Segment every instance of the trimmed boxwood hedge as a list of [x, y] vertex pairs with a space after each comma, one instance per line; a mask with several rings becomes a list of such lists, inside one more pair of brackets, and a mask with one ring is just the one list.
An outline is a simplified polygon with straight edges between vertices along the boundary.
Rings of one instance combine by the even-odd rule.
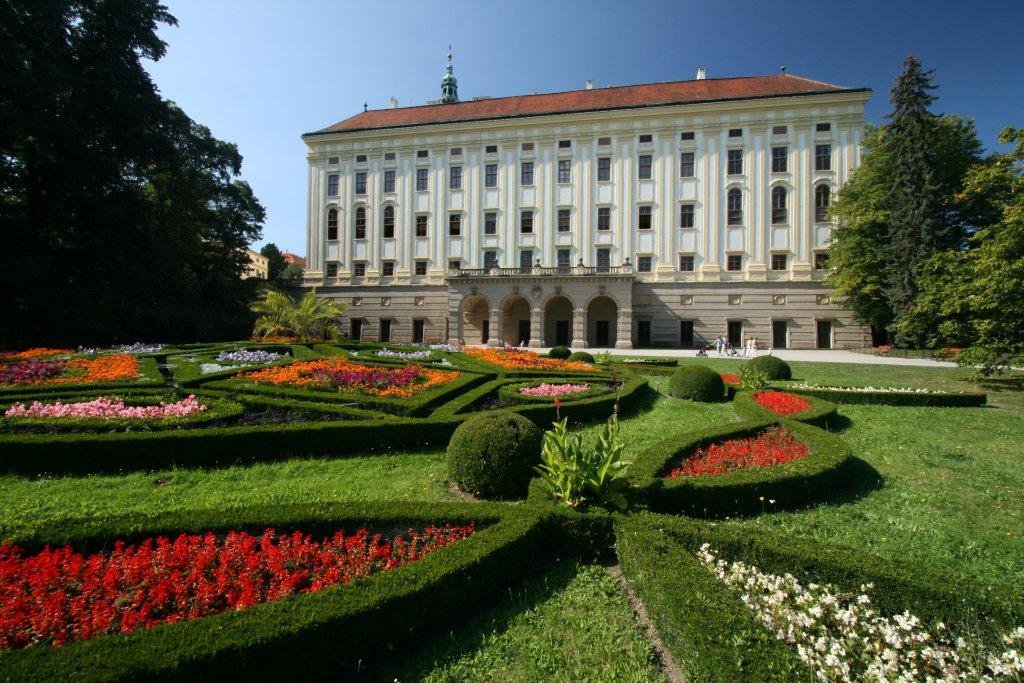
[[746, 419], [757, 420], [785, 419], [814, 425], [825, 429], [834, 428], [838, 423], [838, 413], [834, 404], [821, 398], [801, 394], [811, 405], [806, 411], [785, 416], [781, 416], [759, 404], [754, 398], [754, 394], [762, 390], [742, 390], [737, 392], [733, 398], [734, 410]]
[[703, 365], [688, 365], [677, 368], [672, 374], [669, 381], [667, 392], [672, 396], [682, 399], [704, 402], [720, 402], [726, 399], [725, 384], [719, 373]]
[[550, 348], [547, 355], [549, 358], [560, 359], [569, 359], [572, 353], [570, 349], [564, 346], [557, 346]]
[[796, 394], [814, 397], [840, 404], [863, 404], [901, 406], [940, 407], [975, 407], [987, 405], [987, 394], [979, 392], [951, 393], [940, 392], [936, 393], [889, 392], [873, 391], [852, 391], [821, 389], [805, 389], [794, 386], [784, 386], [783, 390]]
[[524, 497], [535, 467], [540, 464], [542, 431], [526, 417], [512, 411], [488, 411], [471, 416], [455, 430], [446, 450], [446, 477], [465, 492], [488, 499], [508, 499]]
[[552, 547], [551, 524], [533, 510], [504, 506], [392, 503], [324, 504], [171, 514], [148, 520], [128, 518], [63, 525], [28, 539], [15, 539], [29, 546], [70, 542], [79, 547], [102, 547], [115, 538], [135, 538], [146, 535], [241, 529], [259, 531], [266, 527], [315, 531], [367, 525], [377, 529], [476, 520], [482, 528], [471, 536], [408, 565], [346, 585], [293, 596], [247, 608], [135, 632], [102, 636], [56, 648], [40, 647], [0, 652], [0, 670], [8, 680], [85, 680], [280, 679], [299, 680], [329, 676], [352, 677], [375, 656], [386, 657], [395, 644], [425, 636], [472, 605], [481, 602], [521, 575]]
[[[837, 437], [817, 427], [787, 420], [741, 422], [673, 435], [640, 454], [628, 471], [628, 476], [645, 497], [651, 510], [685, 514], [701, 517], [719, 517], [757, 513], [767, 509], [789, 509], [820, 501], [851, 483], [855, 462], [848, 446]], [[724, 474], [666, 479], [664, 475], [671, 464], [698, 448], [722, 440], [752, 436], [773, 425], [784, 426], [810, 448], [810, 453], [802, 459], [773, 467], [735, 470]]]
[[585, 362], [590, 364], [594, 364], [595, 360], [592, 354], [584, 351], [575, 351], [569, 356], [568, 360], [576, 362]]
[[520, 389], [537, 386], [541, 384], [574, 384], [587, 383], [589, 387], [588, 391], [567, 395], [559, 398], [563, 406], [570, 405], [576, 401], [595, 397], [611, 393], [611, 387], [608, 381], [604, 380], [600, 382], [584, 381], [577, 378], [547, 378], [542, 381], [520, 382], [505, 385], [500, 388], [498, 393], [503, 405], [516, 405], [549, 404], [553, 402], [552, 397], [534, 397], [521, 394]]
[[790, 366], [783, 360], [775, 356], [767, 355], [758, 356], [746, 362], [744, 368], [747, 370], [760, 372], [765, 374], [769, 380], [790, 380], [792, 377], [792, 372]]
[[627, 363], [621, 360], [617, 357], [613, 357], [613, 363], [627, 367], [642, 367], [646, 366], [665, 367], [674, 367], [678, 365], [678, 359], [672, 358], [659, 358], [655, 357], [649, 358], [644, 358], [642, 362], [637, 362]]

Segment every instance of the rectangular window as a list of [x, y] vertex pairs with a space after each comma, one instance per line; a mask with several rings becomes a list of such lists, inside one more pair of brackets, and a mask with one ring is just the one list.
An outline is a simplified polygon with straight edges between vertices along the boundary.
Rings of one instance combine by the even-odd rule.
[[379, 342], [390, 342], [391, 338], [392, 319], [379, 319]]
[[392, 161], [396, 159], [396, 153], [394, 152], [386, 152], [383, 158], [387, 161]]
[[356, 211], [355, 218], [355, 226], [354, 235], [355, 239], [366, 239], [366, 217], [365, 210], [361, 207]]
[[816, 132], [831, 132], [831, 122], [824, 122], [822, 123], [816, 123]]
[[695, 152], [682, 152], [680, 156], [680, 177], [693, 177], [695, 169]]
[[457, 147], [455, 148], [451, 148], [450, 151], [450, 156], [461, 156], [462, 154], [462, 149], [461, 147]]
[[597, 226], [597, 230], [602, 231], [607, 231], [611, 229], [610, 222], [611, 209], [608, 207], [598, 207]]
[[338, 165], [340, 160], [338, 156], [330, 156], [332, 157], [328, 157], [328, 165]]
[[788, 131], [787, 125], [776, 125], [772, 127], [772, 135], [786, 135]]
[[485, 187], [492, 188], [497, 186], [497, 164], [485, 164]]
[[384, 193], [395, 193], [395, 170], [384, 170]]
[[728, 130], [728, 138], [737, 138], [743, 136], [743, 132], [742, 128], [733, 128]]
[[787, 172], [788, 166], [788, 147], [772, 147], [772, 165], [771, 170], [775, 173], [783, 173]]
[[571, 140], [558, 140], [558, 149], [567, 149], [571, 148]]
[[498, 150], [497, 145], [487, 145], [485, 148], [485, 153], [488, 154], [497, 154]]
[[533, 211], [522, 211], [521, 215], [520, 226], [521, 233], [526, 234], [533, 234]]
[[338, 195], [339, 182], [339, 178], [338, 174], [328, 174], [327, 191], [327, 195], [333, 197]]
[[693, 203], [684, 203], [680, 205], [680, 228], [693, 228], [695, 225], [695, 207]]
[[412, 342], [416, 344], [421, 344], [424, 342], [425, 320], [421, 319], [414, 319], [413, 323]]
[[823, 270], [828, 268], [829, 253], [825, 252], [816, 252], [814, 256], [814, 268], [817, 270]]
[[416, 237], [428, 237], [428, 216], [424, 215], [417, 215], [415, 219], [415, 233]]
[[690, 272], [694, 271], [695, 263], [695, 257], [692, 255], [679, 255], [679, 271]]
[[820, 171], [826, 171], [831, 170], [831, 145], [827, 144], [815, 145], [815, 170]]
[[787, 269], [787, 255], [777, 253], [771, 255], [771, 270], [776, 271], [783, 271]]
[[361, 332], [362, 324], [363, 320], [359, 318], [352, 318], [350, 324], [350, 335], [353, 340], [361, 340]]
[[695, 140], [695, 133], [692, 131], [689, 131], [680, 133], [680, 141], [691, 141]]
[[484, 214], [484, 235], [496, 235], [496, 212], [488, 212]]
[[727, 271], [742, 271], [742, 254], [727, 254]]
[[566, 208], [557, 210], [557, 232], [569, 232], [571, 228], [570, 221], [570, 210]]
[[366, 163], [367, 161], [367, 155], [363, 154], [359, 154], [361, 155], [356, 155], [356, 163]]
[[366, 195], [367, 191], [367, 174], [364, 172], [357, 172], [355, 182], [355, 195]]
[[644, 134], [639, 136], [639, 143], [642, 144], [652, 143], [653, 137], [651, 134]]
[[610, 248], [598, 248], [596, 251], [596, 257], [597, 267], [599, 271], [606, 272], [609, 270], [611, 261], [610, 260]]
[[534, 182], [534, 166], [533, 162], [523, 162], [521, 165], [521, 186], [532, 186]]
[[597, 160], [597, 181], [610, 181], [611, 165], [611, 157], [599, 157]]
[[458, 190], [462, 188], [462, 169], [459, 165], [450, 167], [449, 182], [449, 190]]
[[428, 150], [418, 150], [416, 153], [416, 157], [419, 158], [427, 158], [428, 156]]
[[569, 248], [561, 248], [556, 251], [557, 267], [561, 270], [565, 270], [571, 268], [571, 253]]
[[385, 208], [383, 215], [382, 238], [394, 238], [395, 234], [395, 218], [394, 209], [391, 205]]
[[533, 264], [533, 254], [532, 250], [520, 250], [520, 267], [526, 269], [531, 268]]
[[448, 261], [448, 267], [449, 271], [457, 271], [461, 269], [461, 260], [457, 259], [452, 259]]
[[395, 261], [383, 261], [382, 264], [382, 276], [387, 277], [393, 277], [395, 270]]
[[496, 250], [488, 250], [484, 252], [484, 269], [498, 268], [498, 259]]
[[652, 256], [637, 256], [637, 272], [651, 272], [652, 264]]
[[354, 277], [364, 277], [366, 272], [366, 262], [356, 262], [353, 264], [354, 268], [353, 273]]
[[326, 263], [326, 277], [331, 278], [337, 277], [338, 269], [337, 263]]
[[728, 149], [727, 164], [727, 174], [733, 175], [738, 174], [742, 174], [743, 170], [743, 150], [737, 149]]
[[461, 214], [454, 213], [449, 215], [449, 236], [461, 236]]
[[428, 175], [429, 169], [423, 168], [418, 168], [416, 174], [416, 191], [428, 191]]
[[571, 183], [571, 160], [567, 159], [558, 160], [558, 183]]
[[638, 159], [638, 179], [650, 179], [652, 176], [652, 155], [640, 155]]
[[534, 149], [534, 143], [532, 142], [524, 142], [521, 146], [521, 150], [525, 152], [528, 151], [533, 151]]
[[338, 239], [338, 230], [339, 228], [338, 213], [336, 209], [332, 209], [328, 212], [327, 221], [327, 240], [332, 241]]
[[418, 276], [423, 276], [427, 274], [427, 260], [416, 260], [414, 264], [414, 274]]
[[652, 207], [649, 205], [643, 205], [638, 207], [637, 229], [642, 230], [650, 230], [652, 227]]
[[597, 142], [598, 146], [611, 146], [611, 137], [599, 137]]

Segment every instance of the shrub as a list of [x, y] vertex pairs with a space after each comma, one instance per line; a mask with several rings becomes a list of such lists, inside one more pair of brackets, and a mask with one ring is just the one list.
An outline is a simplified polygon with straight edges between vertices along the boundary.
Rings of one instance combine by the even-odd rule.
[[764, 356], [759, 356], [747, 362], [744, 369], [748, 372], [757, 372], [764, 373], [768, 379], [773, 381], [780, 380], [790, 380], [792, 377], [792, 372], [790, 367], [786, 362], [775, 356], [766, 355]]
[[740, 372], [741, 384], [744, 389], [765, 389], [769, 387], [769, 382], [770, 378], [766, 372], [752, 365], [748, 362], [742, 367]]
[[595, 363], [595, 358], [590, 353], [582, 351], [573, 352], [569, 357], [568, 360], [573, 361], [591, 363], [591, 364]]
[[706, 366], [695, 365], [681, 366], [672, 374], [669, 384], [668, 393], [677, 398], [686, 399], [703, 402], [714, 402], [723, 401], [725, 397], [725, 385], [720, 375]]
[[540, 452], [542, 433], [529, 419], [509, 411], [496, 411], [472, 416], [456, 429], [451, 438], [447, 451], [447, 475], [461, 490], [486, 498], [511, 498], [524, 496]]
[[562, 346], [555, 346], [549, 350], [548, 355], [549, 358], [559, 359], [564, 360], [569, 359], [572, 354], [569, 348]]
[[555, 423], [552, 430], [545, 432], [541, 456], [542, 464], [537, 468], [543, 487], [554, 498], [573, 508], [581, 507], [588, 499], [603, 505], [611, 504], [623, 511], [628, 505], [622, 492], [629, 486], [623, 471], [629, 466], [622, 456], [624, 444], [620, 439], [617, 419], [613, 416], [605, 425], [593, 448], [585, 448], [581, 434], [567, 434], [567, 419]]

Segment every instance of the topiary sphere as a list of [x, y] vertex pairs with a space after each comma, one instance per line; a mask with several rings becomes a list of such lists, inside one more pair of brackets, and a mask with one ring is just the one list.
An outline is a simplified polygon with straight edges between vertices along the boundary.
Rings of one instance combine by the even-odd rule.
[[747, 368], [750, 370], [755, 370], [765, 374], [769, 380], [790, 380], [792, 376], [791, 368], [786, 362], [775, 356], [768, 355], [756, 357], [747, 362]]
[[447, 476], [463, 491], [485, 498], [508, 498], [525, 497], [535, 466], [539, 464], [543, 432], [528, 419], [517, 413], [506, 411], [493, 411], [478, 414], [463, 422], [452, 435], [446, 453]]
[[548, 355], [549, 358], [564, 360], [570, 358], [571, 352], [569, 348], [562, 346], [555, 346], [549, 350]]
[[702, 402], [719, 402], [725, 400], [725, 385], [719, 373], [705, 366], [697, 365], [685, 365], [675, 370], [670, 379], [668, 393], [677, 398], [685, 399]]
[[578, 351], [573, 353], [569, 356], [568, 360], [573, 361], [584, 362], [592, 364], [595, 363], [595, 359], [590, 353], [582, 351]]

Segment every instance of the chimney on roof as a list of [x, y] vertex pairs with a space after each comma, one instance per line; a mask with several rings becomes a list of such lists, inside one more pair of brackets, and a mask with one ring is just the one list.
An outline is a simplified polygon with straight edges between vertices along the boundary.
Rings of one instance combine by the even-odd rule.
[[395, 97], [391, 97], [389, 98], [390, 108], [394, 109], [398, 108], [398, 101]]
[[585, 89], [590, 90], [594, 89], [594, 81], [590, 79], [587, 79], [585, 83]]
[[697, 80], [703, 80], [707, 78], [706, 70], [706, 66], [701, 66], [697, 68], [696, 77]]
[[782, 66], [780, 66], [780, 74], [782, 75], [786, 75], [786, 66], [784, 65]]

